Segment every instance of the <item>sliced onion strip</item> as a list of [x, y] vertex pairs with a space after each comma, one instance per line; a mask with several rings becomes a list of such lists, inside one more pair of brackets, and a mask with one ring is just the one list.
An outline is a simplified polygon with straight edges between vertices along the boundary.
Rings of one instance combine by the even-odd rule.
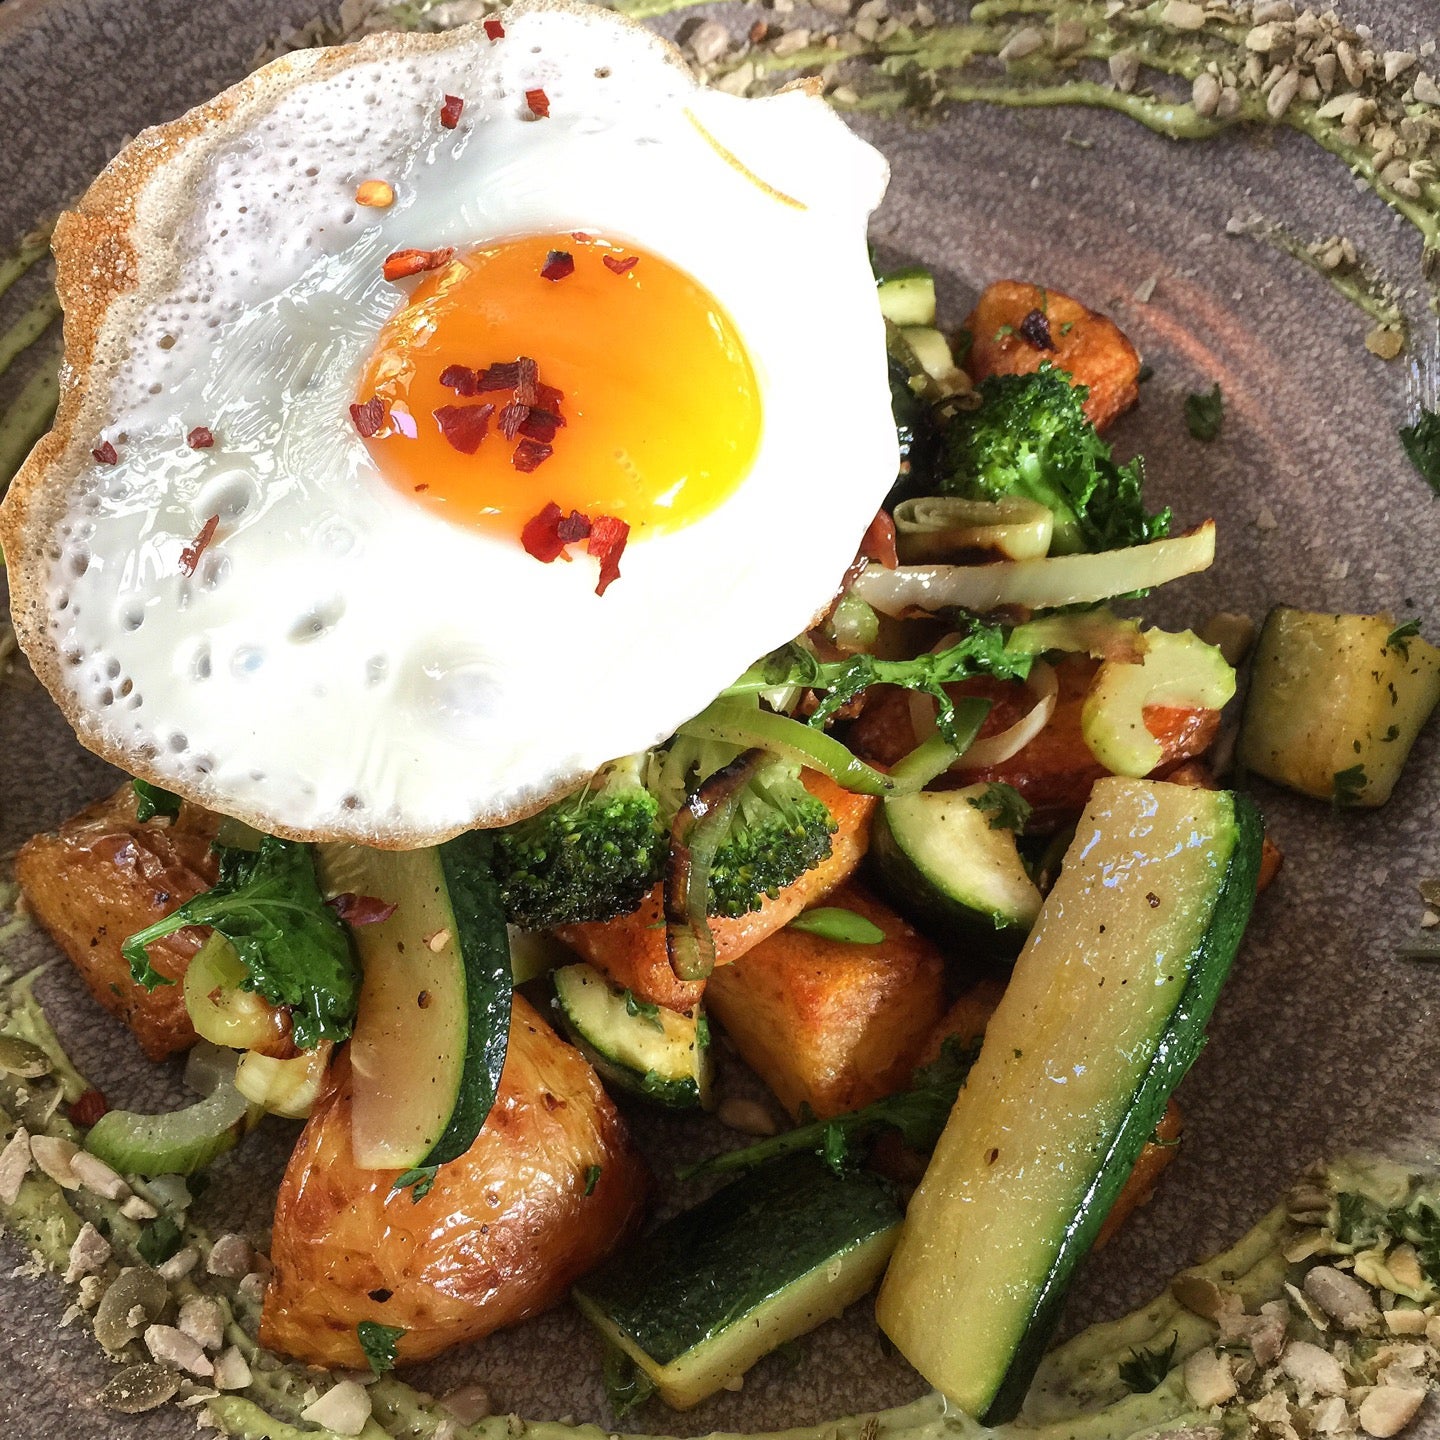
[[[956, 771], [988, 768], [1010, 759], [1034, 739], [1053, 715], [1058, 697], [1058, 678], [1053, 667], [1043, 661], [1036, 661], [1024, 685], [1036, 701], [1025, 714], [1003, 731], [972, 743], [960, 754], [949, 768]], [[910, 715], [917, 741], [924, 742], [936, 729], [932, 698], [913, 692], [910, 697]]]
[[1048, 554], [1053, 534], [1053, 512], [1032, 499], [1012, 496], [993, 501], [975, 500], [952, 496], [926, 496], [905, 500], [896, 506], [893, 514], [899, 558], [906, 563], [950, 560], [968, 551], [993, 551], [1010, 560], [1034, 559]]
[[906, 566], [891, 570], [870, 566], [855, 579], [852, 591], [884, 615], [901, 616], [914, 610], [931, 611], [954, 607], [983, 613], [1006, 605], [1043, 609], [1094, 602], [1152, 587], [1210, 568], [1215, 556], [1215, 526], [1211, 520], [1181, 535], [1118, 550], [968, 566]]

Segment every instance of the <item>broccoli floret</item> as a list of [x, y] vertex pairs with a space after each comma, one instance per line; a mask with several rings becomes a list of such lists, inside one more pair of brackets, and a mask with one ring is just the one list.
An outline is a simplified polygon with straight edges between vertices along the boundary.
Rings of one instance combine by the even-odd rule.
[[608, 919], [634, 910], [660, 875], [664, 857], [664, 824], [657, 798], [644, 784], [650, 757], [642, 754], [612, 763], [582, 790], [497, 833], [493, 861], [508, 921], [526, 929], [543, 929], [566, 924]]
[[[738, 755], [740, 746], [680, 738], [664, 749], [613, 763], [587, 787], [530, 818], [497, 832], [494, 861], [508, 920], [528, 930], [607, 919], [634, 910], [665, 870], [670, 822], [692, 788]], [[730, 830], [715, 856], [710, 875], [708, 906], [711, 915], [737, 916], [754, 910], [829, 855], [835, 822], [826, 805], [803, 786], [798, 766], [779, 760], [765, 766], [740, 795]]]
[[1112, 460], [1110, 450], [1084, 415], [1085, 386], [1072, 386], [1063, 374], [1047, 363], [1031, 374], [990, 376], [979, 387], [981, 403], [977, 409], [958, 412], [949, 423], [945, 440], [950, 474], [941, 484], [943, 493], [990, 500], [1013, 494], [1031, 498], [1054, 513], [1053, 553], [1108, 549], [1141, 543], [1168, 534], [1170, 511], [1147, 515], [1142, 498], [1143, 466], [1138, 457], [1122, 467]]

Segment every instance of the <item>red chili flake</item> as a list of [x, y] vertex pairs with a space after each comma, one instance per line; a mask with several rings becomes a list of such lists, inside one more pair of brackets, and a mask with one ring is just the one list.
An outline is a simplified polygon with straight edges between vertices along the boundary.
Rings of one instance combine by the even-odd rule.
[[208, 517], [194, 541], [182, 550], [180, 558], [180, 570], [186, 577], [193, 576], [203, 553], [213, 539], [219, 522], [219, 517], [217, 513]]
[[462, 113], [465, 103], [462, 97], [446, 94], [439, 115], [441, 125], [445, 128], [450, 129], [456, 128]]
[[593, 519], [587, 546], [587, 553], [600, 559], [600, 572], [595, 594], [603, 595], [608, 587], [620, 574], [619, 563], [627, 542], [630, 528], [627, 523], [613, 516], [603, 515]]
[[580, 512], [572, 510], [570, 514], [557, 522], [556, 529], [557, 538], [566, 544], [589, 538], [592, 531], [592, 524], [588, 517]]
[[514, 440], [521, 430], [532, 408], [514, 401], [505, 405], [501, 411], [499, 422], [501, 431], [507, 440]]
[[358, 926], [379, 923], [389, 919], [396, 911], [398, 905], [374, 897], [345, 891], [326, 902], [343, 922], [352, 926]]
[[1020, 336], [1034, 349], [1055, 351], [1056, 347], [1052, 338], [1048, 317], [1044, 312], [1038, 309], [1032, 309], [1022, 320], [1016, 328]]
[[608, 254], [602, 257], [607, 268], [617, 275], [624, 275], [638, 264], [639, 256], [629, 256], [622, 258], [617, 258]]
[[536, 386], [535, 408], [547, 411], [555, 415], [562, 425], [564, 422], [560, 417], [565, 395], [558, 388], [541, 383]]
[[444, 247], [433, 250], [403, 249], [392, 253], [385, 259], [383, 267], [384, 279], [392, 282], [406, 277], [440, 268], [449, 263], [455, 254], [455, 247]]
[[449, 444], [462, 454], [473, 455], [488, 432], [495, 406], [490, 401], [467, 405], [448, 405], [436, 409], [433, 414], [442, 434]]
[[519, 380], [519, 361], [495, 363], [476, 373], [473, 393], [483, 393], [497, 391], [513, 391]]
[[753, 45], [758, 45], [765, 39], [769, 32], [769, 25], [765, 20], [761, 19], [755, 21], [750, 28], [748, 34], [749, 41]]
[[528, 408], [527, 412], [518, 427], [517, 433], [542, 444], [549, 444], [553, 441], [558, 430], [564, 426], [563, 418], [551, 412], [536, 408]]
[[533, 116], [537, 118], [547, 118], [550, 112], [548, 96], [543, 88], [536, 88], [525, 91], [525, 100]]
[[484, 29], [487, 37], [493, 41], [497, 41], [505, 37], [505, 30], [502, 22], [492, 18], [484, 21]]
[[92, 450], [92, 456], [99, 464], [112, 465], [118, 463], [118, 453], [114, 445], [110, 441], [106, 440], [98, 447]]
[[439, 377], [439, 383], [444, 387], [454, 390], [458, 395], [466, 397], [474, 395], [477, 391], [477, 372], [471, 368], [452, 364], [442, 370]]
[[215, 438], [211, 430], [204, 426], [196, 426], [186, 435], [186, 442], [190, 449], [204, 449], [211, 448], [215, 442]]
[[517, 377], [514, 388], [516, 402], [526, 406], [533, 406], [538, 398], [538, 365], [533, 359], [521, 356], [515, 362], [517, 369]]
[[388, 406], [380, 396], [373, 396], [363, 404], [352, 403], [349, 407], [349, 413], [355, 428], [362, 438], [373, 438], [384, 427], [388, 414]]
[[564, 517], [559, 505], [551, 500], [522, 529], [522, 546], [531, 556], [544, 563], [551, 563], [563, 553], [567, 542], [559, 539], [558, 528]]
[[523, 473], [531, 473], [553, 454], [553, 446], [529, 439], [522, 439], [513, 452], [512, 463], [517, 470]]
[[67, 1108], [68, 1119], [75, 1125], [84, 1128], [93, 1127], [109, 1110], [108, 1100], [100, 1090], [92, 1088], [81, 1093]]
[[568, 251], [552, 250], [547, 253], [546, 262], [541, 272], [542, 278], [553, 282], [566, 278], [574, 272], [575, 266], [573, 257]]
[[576, 231], [571, 233], [571, 238], [577, 242], [583, 244], [593, 243], [595, 237], [587, 232]]

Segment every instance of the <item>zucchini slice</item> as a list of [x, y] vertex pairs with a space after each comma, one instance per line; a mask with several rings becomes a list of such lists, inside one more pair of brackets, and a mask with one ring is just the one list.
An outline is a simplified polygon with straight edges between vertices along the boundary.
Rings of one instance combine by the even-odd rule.
[[1240, 942], [1253, 902], [1261, 841], [1259, 814], [1244, 796], [1113, 776], [1097, 782], [1060, 874], [985, 1033], [983, 1046], [915, 1196], [878, 1302], [879, 1323], [909, 1361], [959, 1408], [990, 1425], [1014, 1417], [1043, 1353], [1073, 1270], [1088, 1249], [1175, 1087], [1198, 1053], [1217, 994]]
[[909, 796], [887, 798], [877, 811], [872, 827], [870, 856], [883, 885], [899, 909], [942, 936], [989, 939], [995, 949], [1018, 951], [1040, 911], [1041, 895], [1020, 857], [1011, 830], [991, 828], [988, 814], [972, 803], [988, 787], [976, 785], [948, 791], [924, 791]]
[[604, 1336], [627, 1353], [651, 1379], [664, 1400], [676, 1409], [690, 1408], [750, 1368], [761, 1356], [837, 1315], [873, 1285], [893, 1247], [900, 1225], [900, 1210], [887, 1184], [867, 1172], [839, 1177], [813, 1155], [804, 1155], [761, 1167], [720, 1190], [696, 1208], [676, 1216], [583, 1281], [572, 1294], [579, 1309]]
[[508, 1044], [512, 975], [508, 933], [489, 859], [489, 836], [473, 830], [439, 846], [412, 851], [381, 851], [353, 845], [330, 844], [317, 847], [319, 876], [328, 895], [349, 892], [376, 897], [397, 907], [388, 919], [353, 929], [364, 975], [350, 1056], [354, 1079], [352, 1118], [355, 1163], [365, 1169], [406, 1169], [449, 1162], [468, 1151], [493, 1105]]
[[554, 972], [556, 1005], [565, 1029], [606, 1083], [669, 1108], [684, 1109], [708, 1105], [712, 1070], [708, 1034], [701, 1011], [681, 1012], [637, 1001], [629, 994], [610, 985], [601, 972], [584, 962], [563, 967]]
[[1415, 739], [1440, 697], [1440, 650], [1417, 635], [1397, 633], [1394, 617], [1314, 613], [1279, 606], [1268, 615], [1257, 644], [1252, 679], [1237, 748], [1238, 762], [1262, 776], [1301, 793], [1341, 804], [1376, 807], [1388, 800]]

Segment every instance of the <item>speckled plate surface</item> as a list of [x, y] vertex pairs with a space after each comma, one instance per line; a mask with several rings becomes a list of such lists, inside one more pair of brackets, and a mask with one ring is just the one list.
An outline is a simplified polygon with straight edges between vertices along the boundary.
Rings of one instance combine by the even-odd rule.
[[[937, 266], [946, 318], [957, 321], [982, 283], [1005, 274], [1053, 284], [1113, 313], [1155, 366], [1139, 410], [1118, 427], [1118, 447], [1147, 454], [1154, 490], [1187, 524], [1213, 512], [1222, 525], [1215, 571], [1164, 590], [1149, 610], [1160, 621], [1188, 624], [1221, 607], [1260, 616], [1273, 603], [1419, 614], [1432, 636], [1440, 629], [1440, 507], [1406, 464], [1394, 435], [1414, 380], [1408, 359], [1382, 364], [1361, 346], [1368, 322], [1310, 271], [1256, 241], [1227, 237], [1224, 224], [1236, 212], [1283, 217], [1304, 237], [1342, 231], [1390, 274], [1418, 278], [1418, 239], [1371, 196], [1358, 193], [1341, 165], [1295, 134], [1236, 136], [1197, 146], [1169, 143], [1114, 115], [1078, 110], [1013, 112], [972, 107], [923, 126], [869, 120], [862, 128], [892, 159], [893, 187], [875, 226], [881, 246]], [[1262, 901], [1203, 1055], [1181, 1091], [1188, 1138], [1152, 1203], [1085, 1271], [1071, 1303], [1070, 1323], [1121, 1311], [1250, 1224], [1305, 1162], [1357, 1142], [1426, 1141], [1435, 1129], [1440, 971], [1391, 958], [1420, 918], [1414, 880], [1440, 871], [1440, 727], [1430, 726], [1391, 805], [1378, 814], [1338, 813], [1264, 787], [1257, 794], [1287, 858], [1281, 880]], [[0, 248], [81, 187], [130, 132], [182, 110], [240, 75], [265, 36], [310, 14], [312, 0], [0, 0]], [[107, 1368], [88, 1334], [56, 1326], [66, 1300], [57, 1281], [9, 1273], [24, 1257], [9, 1241], [0, 1246], [0, 1429], [9, 1436], [176, 1437], [193, 1433], [193, 1419], [173, 1410], [128, 1421], [93, 1408]], [[655, 1404], [639, 1421], [682, 1433], [803, 1423], [915, 1395], [920, 1382], [880, 1346], [865, 1305], [806, 1340], [797, 1363], [771, 1358], [753, 1370], [743, 1390], [676, 1418]], [[22, 672], [0, 687], [0, 852], [103, 792], [117, 777], [78, 748], [41, 689]], [[596, 1344], [571, 1315], [559, 1312], [421, 1372], [417, 1382], [438, 1389], [467, 1374], [486, 1381], [499, 1409], [602, 1419]], [[118, 1025], [96, 1012], [61, 965], [47, 983], [51, 1007], [76, 1059], [117, 1104], [161, 1103], [178, 1095], [174, 1074], [146, 1066]], [[261, 1225], [292, 1134], [279, 1125], [218, 1168], [203, 1208], [216, 1222]], [[1377, 50], [1417, 42], [1435, 25], [1434, 0], [1352, 0], [1341, 12], [1377, 28]], [[1223, 441], [1207, 448], [1188, 438], [1180, 413], [1184, 396], [1220, 379], [1229, 404]], [[647, 1141], [664, 1151], [681, 1140], [675, 1122], [650, 1123]], [[1413, 348], [1429, 353], [1435, 341], [1426, 327]], [[35, 939], [23, 958], [51, 953]]]

